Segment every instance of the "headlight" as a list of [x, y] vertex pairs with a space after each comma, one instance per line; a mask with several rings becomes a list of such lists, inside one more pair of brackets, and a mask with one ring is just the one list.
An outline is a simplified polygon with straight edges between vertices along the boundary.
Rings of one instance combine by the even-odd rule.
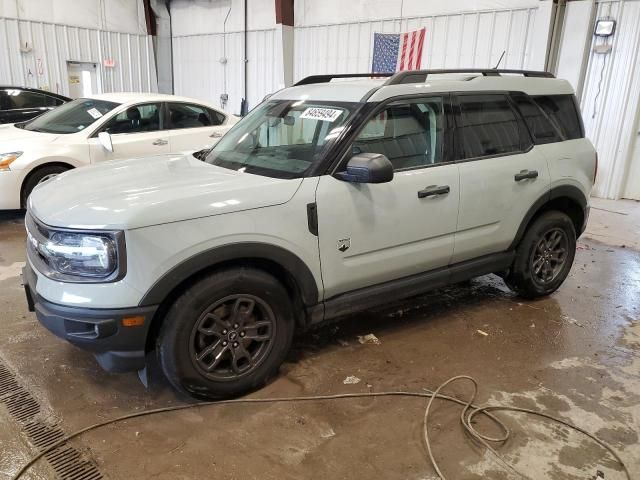
[[23, 152], [11, 152], [7, 153], [0, 154], [0, 171], [10, 170], [9, 165], [14, 161], [21, 156]]
[[124, 276], [126, 265], [124, 255], [124, 237], [123, 232], [82, 231], [52, 228], [38, 223], [29, 213], [25, 221], [28, 237], [28, 254], [35, 267], [45, 275], [56, 280], [74, 282], [105, 282], [118, 280]]

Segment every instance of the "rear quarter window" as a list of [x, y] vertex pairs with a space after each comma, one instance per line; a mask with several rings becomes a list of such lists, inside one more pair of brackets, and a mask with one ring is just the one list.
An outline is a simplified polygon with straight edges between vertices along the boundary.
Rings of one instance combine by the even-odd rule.
[[212, 109], [208, 109], [210, 120], [211, 118], [211, 125], [215, 126], [223, 124], [226, 118], [227, 117], [223, 114], [217, 111]]
[[584, 137], [584, 133], [580, 115], [575, 99], [574, 95], [549, 95], [545, 96], [535, 96], [531, 97], [536, 104], [542, 109], [556, 129], [561, 133], [563, 139], [575, 139]]
[[562, 141], [563, 138], [559, 130], [550, 119], [548, 115], [527, 95], [522, 93], [515, 93], [511, 95], [533, 137], [535, 144], [547, 144]]

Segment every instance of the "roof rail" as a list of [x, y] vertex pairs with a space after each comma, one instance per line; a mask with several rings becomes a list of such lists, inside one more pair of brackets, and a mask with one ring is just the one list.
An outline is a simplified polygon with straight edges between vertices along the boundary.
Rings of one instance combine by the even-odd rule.
[[320, 83], [325, 83], [329, 82], [333, 79], [338, 78], [373, 78], [390, 77], [394, 75], [393, 73], [348, 73], [346, 74], [331, 74], [313, 75], [305, 77], [294, 84], [296, 86]]
[[392, 85], [412, 83], [421, 83], [425, 82], [428, 75], [439, 74], [466, 74], [464, 73], [480, 74], [484, 76], [499, 76], [503, 74], [519, 74], [528, 77], [555, 78], [552, 73], [544, 71], [537, 71], [506, 69], [435, 69], [433, 70], [425, 70], [403, 71], [395, 73], [386, 81], [384, 85]]

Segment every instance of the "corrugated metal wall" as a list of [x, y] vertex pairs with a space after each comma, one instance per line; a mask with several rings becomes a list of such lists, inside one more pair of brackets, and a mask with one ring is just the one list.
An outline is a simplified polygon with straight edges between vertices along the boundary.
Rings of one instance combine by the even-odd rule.
[[504, 68], [527, 68], [534, 35], [533, 25], [538, 8], [521, 8], [508, 10], [499, 10], [374, 21], [321, 25], [300, 26], [295, 28], [295, 66], [294, 75], [296, 79], [316, 73], [351, 72], [369, 72], [371, 68], [373, 37], [374, 33], [398, 33], [426, 27], [425, 44], [422, 61], [422, 68], [488, 67], [496, 65], [503, 51], [507, 51], [500, 66]]
[[[627, 177], [632, 170], [631, 165], [634, 145], [638, 137], [638, 118], [640, 106], [640, 1], [604, 1], [597, 4], [597, 18], [610, 17], [617, 21], [616, 33], [608, 39], [594, 36], [588, 64], [581, 103], [587, 137], [591, 139], [599, 153], [599, 171], [593, 195], [609, 198], [618, 198], [623, 195]], [[611, 53], [595, 53], [594, 46], [610, 43], [613, 47]]]
[[[69, 94], [67, 67], [66, 61], [95, 62], [98, 66], [100, 84], [103, 92], [122, 91], [134, 91], [153, 92], [157, 91], [157, 81], [151, 36], [116, 32], [0, 17], [0, 84], [19, 85], [46, 89], [64, 94]], [[105, 68], [102, 64], [104, 59], [115, 59], [115, 68]], [[34, 49], [28, 53], [21, 53], [20, 48], [27, 41]]]
[[[209, 101], [216, 105], [220, 105], [220, 94], [226, 93], [230, 96], [225, 109], [232, 113], [239, 113], [241, 100], [244, 94], [243, 76], [244, 36], [242, 32], [219, 33], [177, 36], [173, 36], [174, 90], [176, 94], [189, 96]], [[247, 37], [248, 79], [248, 94], [249, 110], [258, 104], [267, 93], [271, 93], [281, 87], [282, 59], [278, 58], [275, 29], [249, 31]], [[226, 57], [226, 64], [219, 61]]]

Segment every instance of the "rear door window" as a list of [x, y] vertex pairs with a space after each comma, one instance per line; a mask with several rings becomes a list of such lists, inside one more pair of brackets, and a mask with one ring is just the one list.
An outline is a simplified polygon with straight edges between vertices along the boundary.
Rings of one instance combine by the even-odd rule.
[[209, 109], [198, 105], [183, 103], [169, 103], [170, 129], [200, 128], [219, 124], [216, 119], [212, 120], [209, 113]]
[[45, 95], [39, 93], [20, 90], [14, 90], [15, 94], [12, 97], [15, 106], [13, 107], [16, 109], [35, 108], [39, 108], [47, 106], [47, 103]]
[[4, 110], [11, 110], [29, 108], [34, 108], [45, 107], [47, 104], [45, 96], [38, 93], [30, 92], [19, 89], [4, 89], [0, 91], [0, 107]]
[[508, 100], [507, 96], [503, 94], [475, 94], [471, 95], [459, 95], [459, 101], [461, 116], [461, 127], [459, 128], [464, 159], [494, 156], [522, 151], [521, 127], [520, 123]]
[[565, 139], [575, 139], [584, 137], [584, 133], [581, 121], [575, 100], [573, 95], [550, 95], [546, 96], [536, 96], [532, 97], [534, 101], [547, 115], [554, 125], [561, 133]]

